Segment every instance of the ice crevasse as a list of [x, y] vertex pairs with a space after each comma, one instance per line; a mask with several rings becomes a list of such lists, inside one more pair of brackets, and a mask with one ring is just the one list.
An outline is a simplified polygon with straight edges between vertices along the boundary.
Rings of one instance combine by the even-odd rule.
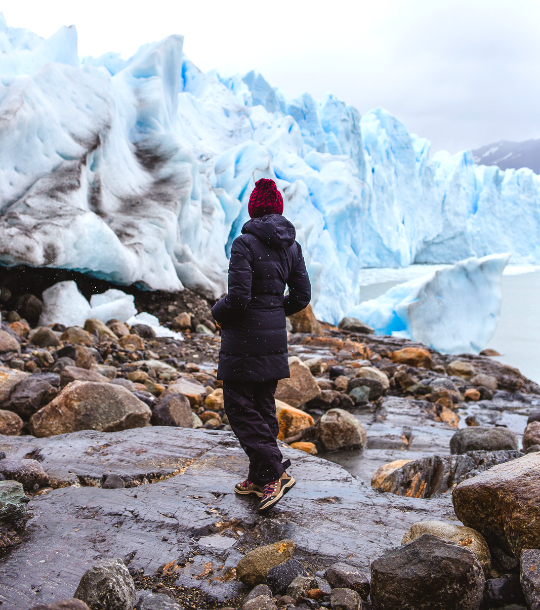
[[247, 217], [247, 200], [256, 180], [264, 176], [275, 179], [284, 196], [286, 214], [295, 224], [313, 286], [313, 306], [319, 318], [335, 323], [358, 303], [358, 272], [365, 267], [400, 267], [415, 263], [444, 263], [509, 251], [514, 263], [540, 263], [540, 179], [529, 170], [508, 170], [474, 165], [471, 152], [431, 155], [429, 142], [409, 133], [400, 121], [380, 108], [361, 116], [358, 111], [330, 94], [318, 101], [307, 94], [291, 101], [256, 72], [225, 78], [216, 73], [203, 73], [182, 53], [183, 37], [175, 36], [144, 46], [129, 60], [112, 53], [98, 58], [78, 58], [76, 28], [63, 28], [46, 41], [25, 29], [10, 28], [0, 16], [0, 263], [76, 269], [123, 285], [135, 283], [153, 289], [176, 290], [186, 286], [216, 297], [226, 290], [227, 254]]

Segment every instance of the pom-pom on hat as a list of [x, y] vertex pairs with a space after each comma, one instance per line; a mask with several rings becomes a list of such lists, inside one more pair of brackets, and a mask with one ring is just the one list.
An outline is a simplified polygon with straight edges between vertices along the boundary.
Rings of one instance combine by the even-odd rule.
[[281, 215], [283, 212], [283, 200], [282, 196], [273, 180], [264, 178], [257, 181], [255, 187], [250, 196], [248, 207], [250, 218], [259, 218], [269, 214], [277, 214]]

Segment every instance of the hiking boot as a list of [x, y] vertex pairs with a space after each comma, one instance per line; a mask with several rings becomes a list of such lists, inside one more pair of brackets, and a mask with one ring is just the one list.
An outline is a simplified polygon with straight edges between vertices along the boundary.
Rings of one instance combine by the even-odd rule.
[[260, 486], [256, 485], [247, 479], [244, 481], [236, 484], [234, 489], [235, 493], [242, 495], [256, 495], [259, 497], [263, 497], [263, 490]]
[[273, 506], [294, 486], [296, 482], [293, 477], [289, 476], [285, 471], [281, 476], [279, 480], [270, 482], [264, 486], [263, 490], [262, 499], [258, 506], [259, 512], [265, 512]]

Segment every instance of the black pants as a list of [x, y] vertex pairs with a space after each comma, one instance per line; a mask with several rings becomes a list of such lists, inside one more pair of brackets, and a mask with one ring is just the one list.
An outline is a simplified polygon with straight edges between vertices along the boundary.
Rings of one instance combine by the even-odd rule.
[[250, 462], [248, 478], [252, 483], [262, 486], [279, 478], [290, 464], [288, 460], [283, 464], [283, 457], [276, 441], [279, 431], [274, 396], [277, 385], [277, 380], [264, 382], [239, 382], [223, 381], [224, 406], [231, 428], [237, 437]]

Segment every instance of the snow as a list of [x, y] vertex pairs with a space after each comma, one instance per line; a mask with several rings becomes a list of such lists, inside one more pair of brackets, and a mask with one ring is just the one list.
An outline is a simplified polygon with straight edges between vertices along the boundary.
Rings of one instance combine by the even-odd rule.
[[100, 320], [105, 323], [112, 319], [116, 319], [125, 322], [130, 318], [138, 313], [135, 307], [133, 295], [129, 295], [120, 290], [110, 289], [104, 293], [93, 295], [90, 300], [91, 309], [89, 317]]
[[47, 41], [26, 30], [8, 27], [2, 16], [0, 26], [0, 263], [75, 269], [123, 285], [137, 284], [150, 289], [179, 290], [186, 286], [213, 298], [225, 293], [229, 248], [247, 218], [247, 200], [257, 178], [274, 178], [284, 196], [285, 213], [295, 224], [312, 283], [314, 311], [320, 319], [335, 323], [359, 301], [363, 269], [386, 267], [397, 269], [419, 264], [442, 265], [508, 251], [517, 265], [540, 264], [540, 178], [528, 170], [505, 170], [474, 165], [471, 152], [430, 155], [430, 142], [409, 133], [403, 123], [381, 108], [360, 117], [357, 110], [330, 94], [317, 101], [307, 93], [291, 101], [256, 72], [224, 78], [215, 72], [203, 73], [183, 54], [183, 38], [177, 35], [143, 46], [128, 60], [110, 52], [98, 58], [78, 58], [76, 29], [63, 27]]
[[55, 284], [44, 291], [42, 297], [44, 306], [39, 322], [40, 326], [52, 325], [56, 323], [64, 324], [66, 326], [84, 326], [85, 321], [90, 317], [91, 306], [87, 300], [79, 291], [75, 281], [64, 281]]
[[183, 335], [160, 325], [158, 318], [145, 312], [136, 315], [127, 320], [127, 324], [130, 326], [137, 324], [143, 324], [152, 328], [156, 334], [157, 337], [167, 337], [174, 338], [178, 340], [183, 340]]
[[348, 311], [347, 316], [357, 318], [373, 327], [377, 334], [390, 334], [411, 339], [426, 344], [439, 351], [450, 354], [469, 353], [479, 353], [487, 344], [495, 332], [501, 309], [501, 279], [511, 254], [489, 255], [480, 259], [473, 257], [396, 286], [378, 298], [364, 302]]

